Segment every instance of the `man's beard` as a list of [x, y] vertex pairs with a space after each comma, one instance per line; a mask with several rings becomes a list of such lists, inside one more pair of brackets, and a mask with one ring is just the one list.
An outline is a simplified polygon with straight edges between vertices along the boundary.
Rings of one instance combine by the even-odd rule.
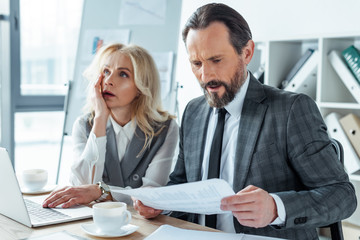
[[[207, 100], [209, 105], [212, 107], [218, 108], [222, 108], [232, 101], [235, 98], [236, 94], [245, 81], [246, 77], [243, 70], [239, 67], [231, 79], [229, 84], [217, 79], [209, 82], [205, 84], [204, 83], [200, 83], [201, 86], [204, 92], [204, 94]], [[225, 90], [225, 91], [222, 97], [219, 96], [217, 92], [213, 93], [209, 93], [206, 88], [206, 87], [217, 86], [222, 86], [220, 85], [224, 86]]]

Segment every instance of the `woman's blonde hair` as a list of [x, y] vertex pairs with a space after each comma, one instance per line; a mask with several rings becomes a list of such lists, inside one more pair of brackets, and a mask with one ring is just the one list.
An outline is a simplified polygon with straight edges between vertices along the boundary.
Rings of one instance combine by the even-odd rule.
[[[136, 86], [140, 93], [139, 97], [134, 100], [132, 106], [132, 119], [136, 116], [137, 124], [145, 135], [145, 143], [140, 153], [144, 151], [151, 144], [153, 137], [158, 135], [162, 131], [163, 127], [159, 127], [167, 120], [175, 118], [166, 111], [162, 110], [161, 96], [160, 91], [160, 83], [159, 74], [155, 62], [149, 53], [142, 47], [135, 45], [126, 45], [118, 43], [114, 43], [102, 47], [96, 54], [93, 61], [84, 72], [83, 75], [89, 82], [88, 86], [87, 103], [84, 108], [85, 112], [90, 113], [89, 123], [92, 126], [94, 115], [94, 105], [92, 100], [93, 92], [93, 88], [99, 76], [102, 72], [105, 62], [110, 55], [117, 53], [125, 54], [129, 57], [132, 63], [134, 71], [134, 81]], [[159, 128], [157, 132], [154, 131]]]

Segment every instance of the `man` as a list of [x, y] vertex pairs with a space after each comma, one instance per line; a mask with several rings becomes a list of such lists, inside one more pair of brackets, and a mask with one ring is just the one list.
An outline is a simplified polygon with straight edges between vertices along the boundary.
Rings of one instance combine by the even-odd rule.
[[[219, 151], [212, 145], [213, 139], [217, 141], [217, 122], [221, 122], [222, 107], [226, 109], [222, 142], [213, 145], [221, 146], [221, 163], [218, 177], [226, 180], [233, 188], [236, 194], [222, 199], [220, 208], [233, 213], [217, 215], [214, 227], [229, 232], [238, 232], [292, 239], [319, 239], [315, 228], [349, 217], [356, 209], [356, 198], [354, 189], [336, 155], [326, 131], [326, 127], [316, 105], [312, 99], [302, 94], [291, 93], [260, 84], [246, 68], [254, 54], [254, 43], [247, 23], [237, 11], [223, 4], [209, 4], [199, 8], [189, 19], [183, 31], [183, 37], [187, 50], [192, 70], [204, 91], [205, 96], [194, 99], [187, 106], [184, 112], [180, 132], [180, 146], [178, 159], [173, 172], [170, 176], [169, 185], [203, 180], [213, 177], [213, 153]], [[208, 216], [185, 213], [171, 213], [174, 216], [203, 224], [213, 223]], [[163, 212], [143, 205], [140, 201], [134, 201], [134, 208], [146, 218], [152, 218]]]

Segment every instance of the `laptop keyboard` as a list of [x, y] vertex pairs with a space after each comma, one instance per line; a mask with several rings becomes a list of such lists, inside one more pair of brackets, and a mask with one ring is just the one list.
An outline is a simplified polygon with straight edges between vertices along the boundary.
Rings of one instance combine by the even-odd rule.
[[50, 208], [43, 208], [41, 204], [36, 203], [28, 199], [24, 199], [30, 217], [32, 221], [41, 222], [55, 220], [59, 220], [72, 218], [70, 216], [62, 213]]

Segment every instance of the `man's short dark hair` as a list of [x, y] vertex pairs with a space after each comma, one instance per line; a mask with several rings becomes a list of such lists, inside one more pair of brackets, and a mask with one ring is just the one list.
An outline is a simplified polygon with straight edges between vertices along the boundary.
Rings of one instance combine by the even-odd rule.
[[190, 29], [198, 30], [199, 29], [203, 29], [209, 26], [213, 22], [220, 22], [224, 24], [228, 28], [230, 39], [229, 39], [232, 45], [236, 50], [238, 54], [241, 54], [243, 48], [252, 37], [250, 29], [246, 21], [237, 11], [230, 7], [224, 4], [218, 3], [211, 3], [198, 8], [190, 17], [184, 27], [182, 34], [183, 40], [185, 44], [188, 33]]

